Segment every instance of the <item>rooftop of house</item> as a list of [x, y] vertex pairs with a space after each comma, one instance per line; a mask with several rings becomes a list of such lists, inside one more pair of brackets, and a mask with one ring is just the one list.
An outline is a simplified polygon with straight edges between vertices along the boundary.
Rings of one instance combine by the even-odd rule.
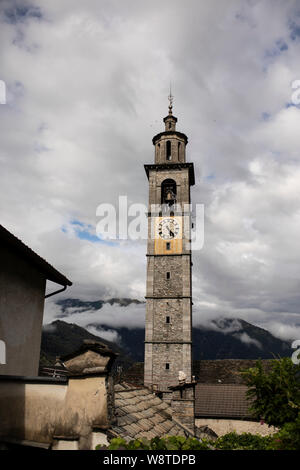
[[161, 437], [167, 435], [193, 435], [187, 428], [172, 418], [172, 410], [170, 406], [146, 388], [124, 383], [115, 385], [115, 412], [116, 422], [110, 431], [111, 437], [120, 437], [127, 440], [142, 438], [150, 439], [156, 437]]
[[61, 357], [60, 361], [67, 371], [68, 375], [104, 374], [109, 373], [113, 363], [118, 354], [113, 351], [105, 344], [99, 341], [87, 339], [83, 341], [83, 342], [80, 348], [72, 353]]
[[197, 383], [195, 390], [195, 417], [201, 418], [246, 419], [246, 420], [251, 419], [251, 413], [248, 411], [251, 403], [247, 398], [246, 393], [248, 389], [246, 385], [232, 384], [205, 384]]
[[[246, 397], [247, 387], [243, 381], [242, 370], [255, 366], [256, 360], [225, 359], [223, 360], [205, 360], [193, 361], [193, 373], [196, 377], [197, 384], [195, 390], [195, 417], [202, 418], [244, 419], [248, 420], [252, 419], [249, 409], [251, 403]], [[135, 363], [129, 370], [125, 372], [124, 379], [138, 385], [142, 385], [144, 370], [143, 363]], [[272, 367], [273, 360], [262, 360], [263, 369], [267, 371]]]
[[72, 282], [69, 280], [46, 261], [37, 254], [14, 235], [1, 225], [0, 226], [0, 242], [2, 246], [4, 246], [28, 261], [29, 263], [33, 264], [40, 273], [44, 275], [45, 278], [58, 284], [65, 286], [71, 286]]

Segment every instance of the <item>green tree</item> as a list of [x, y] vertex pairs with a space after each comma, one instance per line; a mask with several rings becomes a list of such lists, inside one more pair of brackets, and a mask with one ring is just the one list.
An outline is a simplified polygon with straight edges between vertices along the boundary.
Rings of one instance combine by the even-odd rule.
[[283, 426], [277, 434], [273, 435], [273, 445], [272, 449], [277, 450], [300, 450], [300, 413], [298, 413], [298, 417], [295, 421], [287, 423]]
[[296, 421], [300, 410], [300, 383], [299, 379], [300, 373], [300, 365], [294, 365], [290, 358], [275, 359], [271, 372], [266, 373], [263, 369], [261, 361], [257, 361], [256, 366], [242, 372], [244, 376], [248, 389], [247, 396], [253, 400], [250, 410], [256, 419], [263, 419], [267, 424], [281, 427], [286, 423]]

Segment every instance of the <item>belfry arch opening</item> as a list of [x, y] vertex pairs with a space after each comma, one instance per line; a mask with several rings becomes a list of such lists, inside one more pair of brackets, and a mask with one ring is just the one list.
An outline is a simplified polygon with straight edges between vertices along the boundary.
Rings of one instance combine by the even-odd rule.
[[170, 206], [176, 203], [177, 187], [176, 182], [172, 179], [167, 179], [162, 182], [161, 189], [161, 204], [166, 204]]

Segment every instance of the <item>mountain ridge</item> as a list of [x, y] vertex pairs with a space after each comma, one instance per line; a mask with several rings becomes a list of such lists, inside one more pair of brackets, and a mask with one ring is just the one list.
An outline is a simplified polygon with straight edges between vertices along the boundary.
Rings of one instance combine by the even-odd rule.
[[[145, 302], [136, 299], [122, 298], [111, 298], [111, 299], [88, 302], [77, 299], [66, 299], [56, 302], [61, 308], [62, 314], [57, 316], [57, 320], [44, 328], [42, 340], [42, 356], [46, 361], [48, 357], [53, 361], [54, 356], [66, 354], [79, 347], [83, 339], [94, 339], [105, 343], [119, 354], [119, 361], [126, 365], [133, 362], [142, 362], [144, 358], [144, 342], [145, 332], [143, 327], [134, 328], [109, 326], [101, 323], [101, 313], [98, 322], [92, 321], [83, 328], [79, 326], [59, 319], [66, 317], [71, 321], [73, 313], [85, 312], [89, 310], [100, 310], [106, 304], [112, 305], [117, 304], [125, 309], [132, 304], [144, 304]], [[291, 356], [292, 351], [289, 343], [273, 336], [271, 333], [242, 319], [220, 318], [211, 321], [210, 326], [199, 326], [193, 327], [193, 360], [240, 359], [271, 359], [275, 356]], [[116, 332], [117, 341], [109, 341], [100, 336], [107, 332]], [[51, 330], [51, 326], [56, 328], [56, 333]], [[88, 331], [89, 327], [93, 329], [93, 334]], [[68, 309], [72, 309], [71, 313]]]

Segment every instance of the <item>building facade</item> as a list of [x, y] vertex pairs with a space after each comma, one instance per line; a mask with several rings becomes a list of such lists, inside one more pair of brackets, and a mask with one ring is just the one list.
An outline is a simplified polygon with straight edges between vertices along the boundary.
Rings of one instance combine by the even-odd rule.
[[44, 306], [45, 298], [53, 294], [46, 295], [46, 285], [47, 279], [58, 284], [64, 290], [73, 284], [67, 278], [34, 252], [10, 232], [0, 225], [0, 257], [1, 261], [0, 274], [0, 345], [3, 349], [0, 355], [0, 375], [29, 376], [34, 376], [38, 375]]
[[164, 118], [165, 130], [154, 137], [153, 142], [155, 149], [155, 164], [144, 165], [149, 182], [148, 240], [147, 253], [146, 321], [144, 382], [146, 386], [162, 393], [164, 399], [171, 395], [169, 387], [178, 384], [179, 371], [182, 371], [187, 382], [191, 382], [192, 354], [192, 312], [191, 253], [190, 234], [191, 226], [189, 208], [191, 202], [190, 188], [194, 183], [194, 164], [186, 162], [186, 147], [188, 140], [186, 135], [176, 130], [177, 119], [172, 112], [172, 97], [170, 96], [169, 114]]

